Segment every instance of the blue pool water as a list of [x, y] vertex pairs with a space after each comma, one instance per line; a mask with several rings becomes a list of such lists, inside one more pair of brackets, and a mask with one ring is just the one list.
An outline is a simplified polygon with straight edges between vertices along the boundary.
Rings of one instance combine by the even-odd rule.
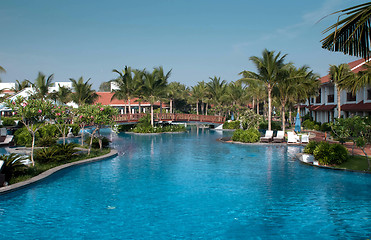
[[189, 133], [151, 136], [137, 136], [126, 134], [107, 134], [113, 141], [112, 146], [120, 151], [118, 157], [65, 170], [34, 186], [9, 194], [0, 196], [0, 239], [263, 239], [366, 239], [371, 237], [371, 175], [361, 174], [315, 168], [301, 164], [293, 159], [301, 147], [243, 145], [220, 143], [215, 140], [223, 135], [213, 131], [192, 129]]

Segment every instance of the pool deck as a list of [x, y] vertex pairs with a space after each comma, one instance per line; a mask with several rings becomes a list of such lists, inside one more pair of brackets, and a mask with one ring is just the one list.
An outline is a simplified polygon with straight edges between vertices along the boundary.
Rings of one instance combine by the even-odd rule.
[[113, 149], [111, 149], [110, 153], [101, 156], [83, 160], [75, 162], [69, 163], [55, 167], [44, 172], [40, 174], [25, 181], [19, 182], [8, 186], [2, 187], [0, 189], [0, 195], [15, 191], [20, 189], [25, 188], [33, 184], [41, 181], [55, 173], [63, 169], [65, 169], [74, 166], [82, 165], [88, 163], [100, 161], [114, 156], [117, 156], [118, 154], [117, 150]]

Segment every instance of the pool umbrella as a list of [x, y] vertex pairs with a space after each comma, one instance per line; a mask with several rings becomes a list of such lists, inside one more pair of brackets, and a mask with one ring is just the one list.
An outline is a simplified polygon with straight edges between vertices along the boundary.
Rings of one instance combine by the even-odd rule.
[[234, 121], [234, 114], [232, 112], [231, 120]]
[[295, 124], [295, 130], [296, 132], [300, 132], [301, 130], [301, 125], [300, 116], [298, 112], [297, 114]]

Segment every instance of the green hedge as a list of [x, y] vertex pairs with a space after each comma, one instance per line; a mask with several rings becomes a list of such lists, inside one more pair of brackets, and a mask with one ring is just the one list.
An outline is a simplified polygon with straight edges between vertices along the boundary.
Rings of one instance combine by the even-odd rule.
[[259, 141], [261, 136], [259, 131], [257, 129], [251, 128], [246, 130], [238, 129], [236, 130], [233, 135], [232, 138], [233, 141], [237, 141], [247, 143], [254, 143]]
[[231, 122], [226, 121], [223, 125], [223, 129], [239, 129], [240, 127], [240, 121], [238, 120], [234, 121], [229, 121]]
[[[278, 121], [272, 121], [271, 124], [271, 129], [274, 130], [279, 131], [277, 130], [282, 130], [282, 123]], [[259, 125], [259, 129], [268, 129], [268, 122], [266, 121], [262, 122]]]
[[341, 164], [347, 161], [349, 155], [348, 151], [343, 145], [339, 144], [330, 144], [327, 142], [323, 142], [325, 141], [320, 142], [310, 141], [306, 146], [304, 150], [305, 153], [312, 154], [314, 155], [314, 157], [320, 164], [325, 165]]

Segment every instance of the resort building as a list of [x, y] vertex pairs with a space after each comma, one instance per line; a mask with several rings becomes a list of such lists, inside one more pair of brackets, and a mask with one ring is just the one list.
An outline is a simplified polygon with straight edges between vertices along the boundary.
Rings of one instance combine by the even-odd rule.
[[[333, 122], [338, 115], [337, 100], [337, 90], [335, 85], [330, 78], [330, 74], [320, 78], [321, 85], [317, 96], [310, 99], [310, 102], [307, 101], [306, 105], [301, 105], [301, 117], [307, 113], [310, 113], [314, 120], [321, 123], [329, 122]], [[369, 85], [360, 90], [355, 94], [346, 90], [342, 90], [340, 93], [341, 115], [342, 117], [347, 118], [355, 115], [366, 116], [371, 116], [371, 86]], [[349, 63], [348, 64], [352, 72], [356, 73], [360, 71], [365, 70], [364, 65], [365, 63], [370, 61], [371, 59], [367, 60], [362, 59]]]
[[[100, 103], [103, 105], [109, 105], [111, 106], [119, 109], [120, 114], [129, 113], [129, 101], [116, 99], [116, 98], [112, 99], [112, 97], [114, 93], [112, 92], [97, 92], [98, 96], [99, 96], [95, 102], [96, 103]], [[149, 113], [150, 111], [150, 104], [149, 102], [141, 101], [140, 102], [138, 98], [132, 98], [134, 99], [130, 99], [130, 104], [131, 112], [132, 114], [137, 113]], [[168, 112], [169, 106], [166, 104], [158, 102], [154, 102], [154, 109], [162, 107], [163, 110], [164, 108], [164, 112]], [[125, 110], [126, 107], [126, 112]]]

